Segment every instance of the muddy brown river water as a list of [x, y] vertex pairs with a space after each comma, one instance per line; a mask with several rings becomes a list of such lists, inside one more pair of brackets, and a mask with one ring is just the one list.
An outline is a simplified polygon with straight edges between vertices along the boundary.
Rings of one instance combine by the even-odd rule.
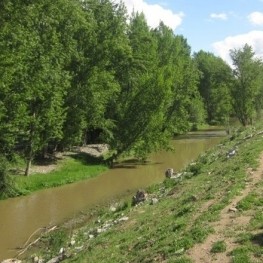
[[139, 165], [132, 163], [128, 163], [108, 171], [95, 178], [55, 188], [38, 191], [28, 196], [21, 197], [0, 201], [0, 260], [15, 256], [17, 252], [17, 248], [23, 246], [33, 232], [40, 228], [59, 224], [77, 215], [81, 211], [87, 210], [93, 206], [122, 195], [133, 193], [139, 188], [143, 188], [155, 183], [163, 181], [164, 177], [164, 171], [169, 167], [179, 170], [195, 159], [198, 155], [221, 141], [225, 135], [224, 131], [212, 130], [192, 133], [186, 136], [182, 136], [174, 140], [175, 152], [160, 152], [152, 155], [148, 164]]

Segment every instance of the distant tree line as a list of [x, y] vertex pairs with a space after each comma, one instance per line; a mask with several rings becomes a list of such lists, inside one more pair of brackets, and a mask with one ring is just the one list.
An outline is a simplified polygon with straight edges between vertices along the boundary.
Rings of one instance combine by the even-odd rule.
[[243, 125], [250, 125], [262, 108], [263, 91], [262, 68], [262, 61], [255, 58], [252, 48], [246, 45], [243, 49], [230, 51], [234, 66], [234, 70], [220, 58], [208, 52], [200, 51], [192, 56], [190, 47], [183, 36], [177, 35], [161, 22], [157, 28], [149, 28], [143, 13], [133, 13], [129, 18], [123, 4], [117, 4], [109, 0], [1, 0], [0, 5], [0, 154], [10, 162], [18, 154], [25, 157], [27, 164], [25, 174], [28, 175], [31, 163], [36, 156], [44, 157], [46, 153], [96, 141], [108, 143], [112, 149], [111, 162], [122, 154], [132, 152], [136, 157], [145, 158], [150, 152], [169, 147], [169, 141], [174, 134], [183, 133], [203, 122], [221, 124], [227, 123], [230, 116], [236, 116]]

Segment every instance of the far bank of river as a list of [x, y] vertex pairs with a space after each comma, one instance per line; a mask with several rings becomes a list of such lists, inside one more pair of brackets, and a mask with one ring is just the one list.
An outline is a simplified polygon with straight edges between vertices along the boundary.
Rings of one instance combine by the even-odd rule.
[[160, 152], [152, 155], [149, 162], [141, 165], [131, 162], [127, 162], [112, 169], [95, 178], [60, 187], [39, 191], [27, 196], [0, 201], [0, 212], [1, 216], [0, 221], [0, 260], [6, 258], [15, 256], [17, 252], [16, 248], [23, 246], [31, 234], [39, 228], [60, 224], [68, 219], [78, 215], [82, 211], [115, 198], [133, 193], [138, 189], [160, 182], [164, 179], [164, 171], [169, 167], [179, 170], [195, 159], [200, 154], [220, 142], [225, 135], [224, 131], [212, 130], [197, 132], [176, 138], [173, 142], [175, 148], [175, 152]]

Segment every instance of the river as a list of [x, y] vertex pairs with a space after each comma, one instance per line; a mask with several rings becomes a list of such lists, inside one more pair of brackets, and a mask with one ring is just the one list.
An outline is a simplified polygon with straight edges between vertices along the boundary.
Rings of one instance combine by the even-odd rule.
[[114, 198], [121, 195], [130, 194], [141, 188], [163, 181], [165, 170], [170, 167], [179, 170], [195, 159], [201, 153], [220, 142], [225, 135], [224, 131], [212, 130], [199, 132], [191, 133], [186, 136], [181, 136], [172, 141], [175, 148], [175, 152], [161, 152], [151, 155], [150, 161], [145, 164], [140, 165], [130, 162], [124, 164], [108, 171], [95, 178], [55, 188], [38, 191], [28, 196], [21, 197], [0, 201], [0, 260], [15, 256], [17, 252], [17, 248], [23, 246], [33, 232], [40, 228], [60, 224], [68, 219], [78, 215], [80, 211], [87, 210], [93, 206]]

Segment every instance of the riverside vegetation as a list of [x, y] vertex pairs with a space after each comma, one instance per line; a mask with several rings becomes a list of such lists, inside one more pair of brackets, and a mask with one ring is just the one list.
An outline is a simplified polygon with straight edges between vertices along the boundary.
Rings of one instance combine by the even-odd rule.
[[[3, 185], [2, 191], [0, 194], [0, 198], [5, 199], [13, 195], [17, 196], [20, 195], [25, 195], [41, 189], [55, 187], [75, 182], [96, 176], [107, 170], [108, 168], [103, 161], [102, 158], [97, 158], [82, 152], [70, 152], [62, 154], [60, 157], [51, 160], [47, 160], [46, 163], [41, 162], [39, 166], [35, 164], [32, 168], [32, 173], [29, 177], [19, 176], [19, 172], [24, 171], [18, 167], [22, 167], [24, 161], [20, 161], [20, 166], [17, 166], [17, 161], [15, 168], [2, 166], [2, 174], [3, 174], [11, 170], [14, 176], [13, 177], [7, 176], [4, 177], [6, 181]], [[35, 169], [36, 167], [40, 167], [42, 169]]]
[[131, 199], [118, 202], [114, 209], [106, 207], [91, 212], [87, 212], [86, 217], [92, 217], [89, 222], [74, 228], [69, 222], [59, 227], [56, 231], [42, 236], [41, 241], [34, 245], [22, 262], [32, 262], [32, 257], [37, 262], [46, 262], [56, 256], [58, 261], [69, 262], [175, 262], [179, 263], [202, 262], [218, 262], [251, 263], [262, 262], [263, 256], [263, 198], [262, 194], [263, 186], [263, 130], [251, 127], [246, 129], [240, 129], [220, 144], [200, 156], [183, 170], [183, 175], [177, 179], [165, 179], [163, 183], [151, 186], [146, 190], [148, 196], [146, 201], [135, 206], [131, 206]]
[[[202, 50], [193, 54], [186, 38], [176, 34], [162, 22], [155, 28], [149, 27], [143, 13], [133, 13], [129, 18], [124, 4], [109, 0], [0, 0], [0, 190], [0, 198], [14, 197], [35, 190], [64, 184], [97, 175], [121, 157], [132, 155], [143, 162], [151, 152], [170, 149], [169, 142], [174, 135], [186, 133], [202, 124], [213, 124], [229, 126], [229, 118], [237, 118], [243, 126], [253, 125], [262, 117], [263, 103], [263, 60], [257, 57], [249, 45], [230, 51], [233, 68], [220, 58]], [[178, 182], [168, 181], [164, 182], [165, 197], [153, 208], [131, 208], [127, 205], [124, 213], [131, 213], [130, 218], [138, 211], [138, 224], [129, 219], [130, 229], [124, 223], [112, 240], [111, 250], [107, 250], [107, 237], [113, 229], [89, 242], [92, 248], [89, 256], [100, 259], [100, 255], [121, 261], [124, 257], [131, 261], [146, 260], [173, 260], [173, 254], [183, 254], [213, 230], [201, 215], [193, 226], [186, 224], [206, 196], [212, 200], [217, 188], [225, 189], [221, 202], [212, 206], [204, 217], [215, 218], [232, 194], [244, 187], [245, 163], [250, 164], [259, 145], [243, 156], [241, 150], [232, 158], [223, 161], [224, 155], [220, 156], [220, 149], [216, 150], [217, 161], [208, 165], [213, 156], [200, 157], [196, 165], [189, 167], [191, 173], [198, 175]], [[52, 172], [52, 176], [36, 174], [32, 177], [32, 165], [39, 161], [46, 162], [48, 156], [52, 156], [61, 151], [68, 151], [77, 146], [82, 146], [91, 143], [101, 143], [109, 145], [110, 150], [104, 162], [93, 163], [79, 155], [69, 157], [67, 162], [59, 161], [57, 170]], [[166, 196], [168, 189], [183, 190], [181, 197], [172, 199]], [[60, 244], [66, 235], [61, 232], [50, 239], [51, 244]], [[210, 251], [224, 251], [224, 240], [219, 240]], [[155, 234], [150, 229], [162, 214], [162, 222]], [[144, 216], [149, 217], [154, 212], [157, 216], [143, 225], [138, 225]], [[13, 168], [22, 167], [25, 178], [15, 172]], [[142, 251], [141, 255], [135, 260], [134, 251]], [[171, 218], [175, 221], [172, 228], [167, 225]], [[250, 202], [259, 199], [253, 195], [249, 198]], [[241, 252], [248, 257], [250, 249]], [[246, 141], [253, 143], [256, 136]], [[79, 255], [85, 258], [85, 251]], [[167, 237], [172, 233], [173, 240]], [[83, 163], [91, 165], [83, 167]]]

